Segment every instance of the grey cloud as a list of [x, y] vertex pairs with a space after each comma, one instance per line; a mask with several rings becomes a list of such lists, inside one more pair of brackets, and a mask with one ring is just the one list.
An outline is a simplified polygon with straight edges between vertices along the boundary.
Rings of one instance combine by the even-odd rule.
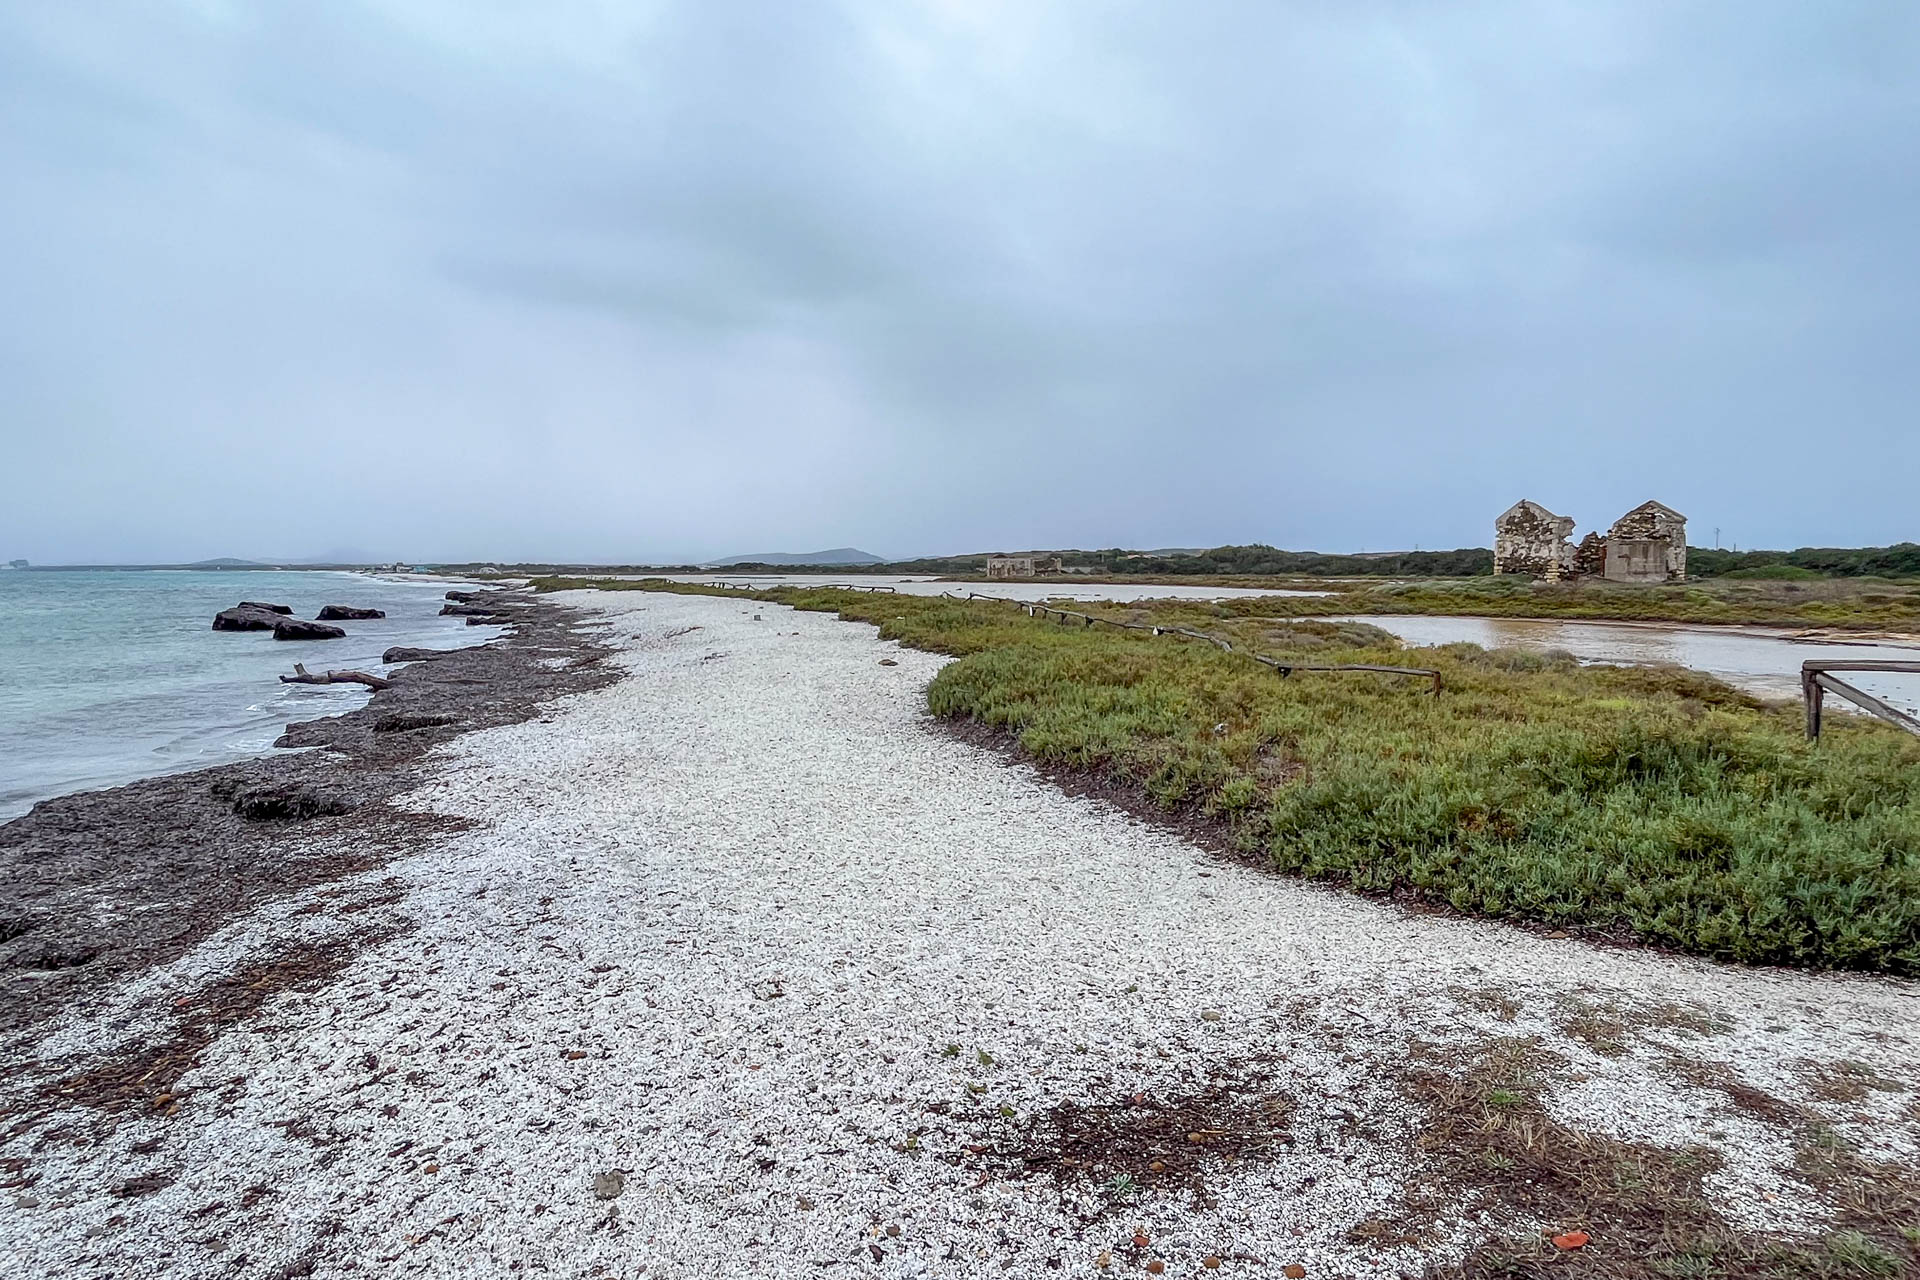
[[[0, 510], [0, 541], [36, 557], [243, 554], [263, 536], [209, 501], [233, 485], [268, 486], [288, 500], [284, 541], [392, 543], [409, 555], [634, 558], [850, 542], [892, 554], [983, 546], [1252, 541], [1333, 548], [1484, 543], [1491, 514], [1525, 493], [1594, 523], [1653, 493], [1750, 545], [1910, 538], [1916, 213], [1920, 200], [1920, 19], [1888, 5], [981, 5], [656, 3], [625, 8], [436, 5], [226, 6], [208, 2], [0, 16], [0, 158], [12, 199], [0, 203], [0, 286], [18, 301], [0, 325], [1, 424], [40, 479]], [[1865, 481], [1806, 492], [1807, 438], [1878, 460]], [[383, 464], [352, 477], [302, 464], [316, 439], [368, 451]], [[465, 502], [453, 477], [515, 490], [512, 507]]]

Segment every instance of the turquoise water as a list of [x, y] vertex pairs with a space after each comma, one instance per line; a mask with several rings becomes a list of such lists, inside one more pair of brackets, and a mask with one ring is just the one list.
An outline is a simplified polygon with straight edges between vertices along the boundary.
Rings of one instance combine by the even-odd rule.
[[[276, 680], [298, 660], [314, 670], [352, 668], [381, 673], [380, 654], [392, 644], [453, 648], [494, 638], [501, 628], [464, 626], [464, 619], [437, 617], [448, 583], [402, 582], [343, 572], [213, 572], [168, 570], [0, 571], [0, 822], [25, 812], [37, 799], [266, 754], [287, 723], [354, 710], [371, 695], [361, 686], [288, 686]], [[349, 632], [344, 640], [276, 642], [268, 632], [214, 632], [212, 615], [244, 599], [291, 605], [295, 617], [312, 618], [325, 603], [385, 609], [386, 619], [338, 623]]]

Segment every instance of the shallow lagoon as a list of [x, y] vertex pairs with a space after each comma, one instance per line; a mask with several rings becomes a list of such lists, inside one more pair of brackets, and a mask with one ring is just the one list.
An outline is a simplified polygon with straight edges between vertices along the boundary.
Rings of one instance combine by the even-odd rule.
[[[1708, 672], [1761, 697], [1799, 698], [1801, 664], [1808, 659], [1920, 661], [1920, 646], [1879, 642], [1821, 642], [1795, 638], [1794, 633], [1754, 628], [1704, 627], [1658, 624], [1440, 616], [1352, 615], [1342, 619], [1375, 625], [1416, 646], [1469, 642], [1489, 648], [1511, 647], [1540, 651], [1561, 649], [1588, 663], [1673, 664]], [[1846, 680], [1907, 710], [1920, 709], [1920, 674], [1845, 673]], [[1851, 709], [1843, 699], [1829, 698], [1829, 708]]]

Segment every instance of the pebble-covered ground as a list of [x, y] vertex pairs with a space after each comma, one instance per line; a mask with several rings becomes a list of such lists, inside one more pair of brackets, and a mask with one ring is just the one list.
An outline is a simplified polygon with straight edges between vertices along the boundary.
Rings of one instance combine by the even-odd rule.
[[[543, 719], [469, 734], [435, 750], [441, 771], [403, 804], [472, 821], [365, 877], [299, 892], [115, 992], [109, 1007], [68, 1021], [38, 1047], [42, 1071], [176, 1035], [206, 992], [279, 957], [360, 951], [215, 1037], [174, 1092], [113, 1117], [69, 1106], [0, 1144], [0, 1256], [29, 1276], [1028, 1276], [1062, 1274], [1409, 1276], [1509, 1223], [1475, 1222], [1419, 1138], [1427, 1119], [1403, 1087], [1410, 1063], [1466, 1062], [1485, 1043], [1532, 1036], [1561, 1063], [1546, 1095], [1555, 1119], [1596, 1135], [1715, 1149], [1714, 1204], [1752, 1229], [1818, 1226], [1822, 1211], [1788, 1173], [1789, 1137], [1736, 1103], [1728, 1078], [1793, 1105], [1819, 1106], [1871, 1154], [1913, 1156], [1917, 986], [1896, 981], [1737, 969], [1404, 911], [1234, 864], [929, 726], [923, 690], [944, 659], [879, 642], [872, 628], [737, 599], [583, 592], [567, 599], [599, 611], [630, 678], [553, 704]], [[1835, 1110], [1828, 1085], [1841, 1065], [1877, 1082]], [[1354, 1227], [1404, 1217], [1423, 1205], [1418, 1242]]]

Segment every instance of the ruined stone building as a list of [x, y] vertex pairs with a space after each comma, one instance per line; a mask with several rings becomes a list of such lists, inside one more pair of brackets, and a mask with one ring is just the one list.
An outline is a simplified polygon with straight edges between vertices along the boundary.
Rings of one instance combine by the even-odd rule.
[[1557, 515], [1535, 502], [1523, 500], [1502, 514], [1495, 522], [1494, 574], [1520, 574], [1552, 581], [1593, 576], [1624, 583], [1662, 583], [1686, 580], [1686, 517], [1657, 501], [1648, 501], [1620, 518], [1605, 535], [1590, 531], [1575, 548], [1568, 541], [1575, 524], [1574, 519]]
[[1648, 501], [1635, 508], [1615, 522], [1606, 538], [1604, 577], [1611, 582], [1654, 583], [1685, 581], [1687, 561], [1686, 517], [1657, 501]]
[[1519, 574], [1556, 581], [1573, 573], [1574, 553], [1567, 541], [1576, 523], [1572, 518], [1558, 515], [1530, 500], [1522, 500], [1498, 517], [1495, 522], [1494, 571], [1496, 575]]
[[1039, 557], [1029, 555], [992, 555], [987, 560], [986, 573], [989, 578], [1018, 578], [1053, 575], [1063, 572], [1061, 559], [1057, 557]]

